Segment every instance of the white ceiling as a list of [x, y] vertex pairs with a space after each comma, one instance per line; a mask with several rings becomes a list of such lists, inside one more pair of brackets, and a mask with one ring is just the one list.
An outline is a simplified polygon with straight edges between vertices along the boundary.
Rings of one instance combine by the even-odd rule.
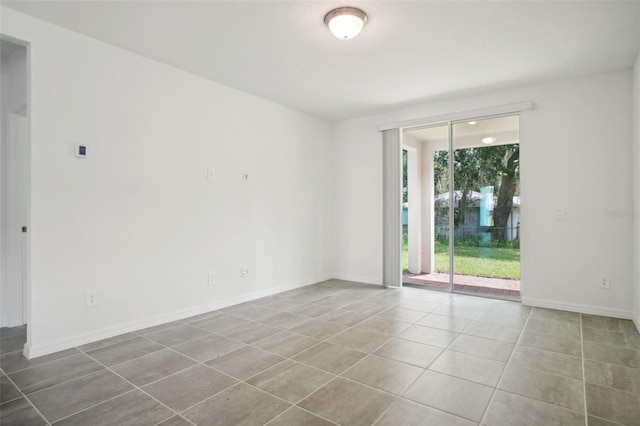
[[[570, 78], [632, 67], [640, 47], [640, 1], [565, 2], [553, 1], [524, 2], [514, 1], [435, 2], [431, 1], [148, 1], [3, 1], [3, 5], [244, 91], [332, 121], [386, 111], [419, 102], [525, 84]], [[330, 34], [323, 22], [324, 15], [333, 8], [347, 5], [360, 7], [369, 15], [369, 22], [360, 35], [352, 40], [342, 41]]]
[[[492, 146], [519, 143], [519, 115], [511, 115], [509, 116], [497, 117], [489, 118], [466, 122], [455, 123], [452, 128], [453, 142], [454, 149], [474, 147], [486, 147], [487, 145], [482, 143], [482, 138], [487, 137], [495, 137], [496, 139]], [[405, 130], [403, 135], [410, 135], [414, 141], [426, 142], [430, 144], [431, 148], [438, 149], [448, 149], [448, 125], [436, 125]]]

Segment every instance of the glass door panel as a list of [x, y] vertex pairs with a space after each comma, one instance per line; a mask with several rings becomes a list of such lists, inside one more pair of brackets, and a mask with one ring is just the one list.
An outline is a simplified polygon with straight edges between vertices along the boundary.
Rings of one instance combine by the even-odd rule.
[[453, 210], [453, 227], [449, 234], [452, 240], [453, 260], [453, 269], [452, 273], [453, 291], [501, 297], [520, 298], [520, 171], [519, 116], [508, 116], [457, 123], [452, 126], [453, 156], [453, 189], [451, 206]]

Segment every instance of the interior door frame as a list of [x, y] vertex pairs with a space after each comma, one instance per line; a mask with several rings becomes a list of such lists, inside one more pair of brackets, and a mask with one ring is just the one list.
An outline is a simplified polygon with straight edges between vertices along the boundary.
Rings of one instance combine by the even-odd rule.
[[12, 260], [13, 266], [5, 264], [3, 273], [6, 274], [10, 271], [13, 278], [19, 277], [19, 281], [7, 282], [2, 284], [12, 286], [15, 297], [16, 311], [10, 318], [11, 326], [17, 326], [25, 324], [27, 320], [26, 315], [28, 310], [26, 298], [26, 287], [28, 272], [28, 235], [22, 228], [27, 226], [28, 172], [28, 124], [27, 117], [8, 111], [3, 119], [6, 134], [5, 161], [6, 195], [6, 207], [3, 213], [6, 215], [7, 226], [5, 238], [7, 242], [6, 248], [9, 253], [3, 253], [5, 262], [12, 251], [15, 256]]
[[[31, 68], [32, 60], [32, 47], [30, 42], [0, 33], [0, 39], [4, 40], [23, 47], [26, 49], [25, 76], [26, 90], [26, 104], [24, 110], [26, 121], [26, 126], [24, 139], [25, 147], [24, 170], [22, 171], [25, 180], [24, 184], [26, 192], [24, 198], [25, 200], [24, 223], [21, 225], [26, 226], [26, 232], [22, 232], [22, 256], [23, 260], [22, 269], [22, 302], [20, 307], [22, 311], [22, 322], [28, 325], [27, 330], [27, 337], [23, 352], [28, 359], [31, 345], [31, 337], [33, 332], [32, 313], [32, 301], [31, 274], [32, 270], [31, 253], [31, 221], [32, 213], [31, 209], [32, 205], [31, 201], [32, 153], [32, 76]], [[1, 117], [5, 125], [8, 121], [8, 117]], [[3, 252], [0, 256], [5, 257]]]

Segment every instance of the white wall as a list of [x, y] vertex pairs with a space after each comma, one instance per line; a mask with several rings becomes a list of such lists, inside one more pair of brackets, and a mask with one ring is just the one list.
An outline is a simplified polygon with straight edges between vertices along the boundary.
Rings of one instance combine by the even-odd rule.
[[377, 121], [375, 117], [336, 123], [333, 131], [334, 149], [334, 198], [335, 212], [334, 225], [335, 257], [336, 261], [334, 269], [336, 278], [376, 284], [382, 284], [383, 263], [382, 252], [383, 227], [382, 210], [382, 150], [381, 135], [376, 130]]
[[634, 204], [633, 227], [633, 238], [634, 242], [633, 253], [633, 279], [635, 294], [635, 299], [634, 320], [637, 328], [640, 330], [640, 54], [639, 54], [633, 70], [633, 131], [634, 135], [633, 150], [633, 192]]
[[13, 45], [3, 39], [0, 44], [0, 188], [0, 327], [11, 327], [23, 324], [22, 275], [22, 235], [19, 228], [25, 223], [24, 216], [24, 205], [26, 201], [24, 189], [24, 170], [20, 165], [24, 163], [26, 148], [26, 140], [15, 136], [24, 135], [17, 126], [20, 122], [24, 123], [26, 114], [27, 89], [26, 76], [26, 48]]
[[[154, 324], [328, 278], [332, 268], [332, 154], [331, 127], [326, 122], [206, 80], [10, 10], [2, 8], [2, 33], [31, 43], [32, 99], [31, 159], [32, 303], [29, 356], [36, 356], [95, 339]], [[85, 289], [98, 289], [99, 306], [84, 308]], [[75, 158], [72, 153], [75, 142], [88, 145], [87, 159]], [[216, 270], [217, 284], [207, 287], [208, 270]], [[208, 166], [215, 166], [215, 181], [206, 180]], [[239, 278], [242, 265], [251, 269], [249, 278]], [[245, 170], [251, 176], [248, 184], [241, 181]]]
[[[382, 274], [382, 236], [380, 231], [382, 220], [382, 160], [381, 137], [375, 128], [379, 124], [476, 109], [528, 100], [535, 101], [536, 109], [521, 115], [522, 251], [522, 295], [524, 303], [624, 317], [630, 317], [632, 312], [632, 251], [631, 217], [627, 213], [606, 217], [609, 211], [627, 212], [632, 208], [631, 127], [631, 71], [622, 71], [588, 78], [516, 89], [422, 105], [386, 114], [339, 122], [334, 125], [336, 178], [336, 254], [340, 259], [337, 270], [339, 276], [360, 278], [364, 281], [380, 283]], [[610, 275], [611, 290], [598, 288], [601, 274]], [[556, 222], [554, 215], [555, 208], [565, 208], [566, 220]]]

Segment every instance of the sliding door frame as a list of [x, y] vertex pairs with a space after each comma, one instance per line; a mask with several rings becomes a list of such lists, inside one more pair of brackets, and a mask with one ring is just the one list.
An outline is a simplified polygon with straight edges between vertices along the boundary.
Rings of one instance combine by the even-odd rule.
[[[384, 287], [402, 287], [402, 251], [397, 249], [401, 241], [402, 217], [400, 211], [402, 203], [397, 200], [402, 200], [402, 136], [405, 131], [419, 128], [437, 126], [448, 126], [449, 174], [449, 289], [445, 291], [454, 293], [454, 249], [453, 245], [455, 229], [452, 225], [454, 221], [454, 210], [452, 206], [454, 192], [453, 143], [453, 125], [473, 120], [481, 120], [516, 115], [520, 116], [522, 111], [531, 110], [535, 107], [531, 100], [522, 102], [481, 109], [379, 125], [377, 130], [383, 133], [383, 283]], [[458, 291], [455, 293], [466, 294]]]

